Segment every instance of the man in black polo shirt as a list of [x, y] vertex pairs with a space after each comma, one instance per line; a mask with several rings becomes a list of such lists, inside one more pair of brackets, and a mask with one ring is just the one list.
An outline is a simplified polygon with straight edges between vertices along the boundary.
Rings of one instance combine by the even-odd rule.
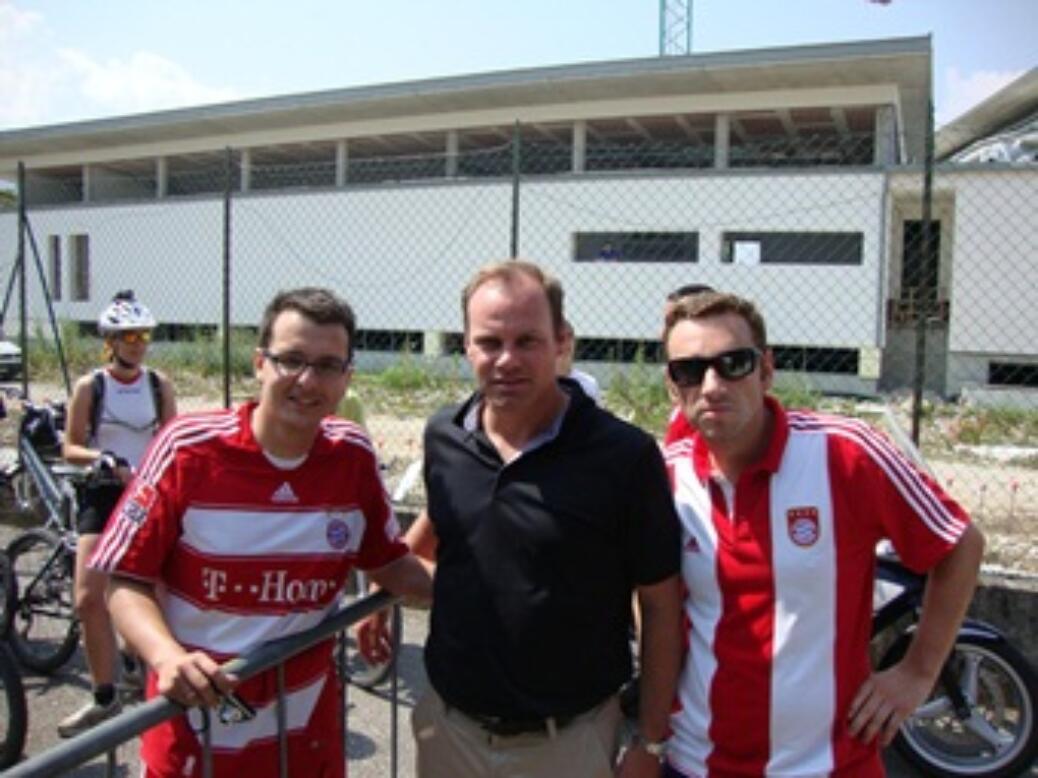
[[[532, 263], [511, 261], [482, 268], [463, 291], [465, 346], [480, 388], [464, 403], [436, 414], [427, 425], [424, 444], [428, 508], [408, 532], [408, 542], [417, 553], [437, 562], [430, 630], [424, 654], [431, 686], [413, 713], [419, 778], [481, 778], [492, 774], [578, 778], [658, 775], [680, 660], [679, 532], [663, 461], [653, 438], [597, 407], [572, 380], [555, 378], [555, 363], [563, 344], [562, 288]], [[631, 676], [629, 637], [632, 591], [637, 593], [643, 623], [639, 730], [617, 764], [621, 718], [616, 692]]]

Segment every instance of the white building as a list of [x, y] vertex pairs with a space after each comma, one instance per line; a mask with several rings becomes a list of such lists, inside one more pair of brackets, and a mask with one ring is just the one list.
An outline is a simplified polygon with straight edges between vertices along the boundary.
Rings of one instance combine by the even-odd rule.
[[[662, 297], [681, 283], [706, 283], [751, 296], [762, 305], [783, 367], [807, 370], [831, 387], [855, 390], [903, 384], [912, 367], [912, 325], [920, 301], [911, 276], [922, 255], [911, 247], [919, 231], [931, 64], [930, 39], [909, 38], [550, 67], [313, 93], [0, 133], [0, 178], [15, 179], [18, 162], [25, 164], [29, 219], [60, 317], [90, 322], [114, 290], [132, 286], [164, 322], [192, 325], [221, 321], [225, 188], [231, 191], [232, 322], [253, 325], [273, 289], [318, 282], [339, 288], [358, 310], [365, 348], [398, 348], [403, 342], [435, 352], [457, 343], [459, 289], [478, 264], [517, 252], [548, 265], [565, 282], [568, 314], [586, 347], [599, 346], [599, 357], [629, 358], [635, 345], [657, 339]], [[975, 379], [987, 354], [1033, 360], [1035, 285], [1006, 281], [1020, 299], [998, 313], [1023, 323], [1022, 348], [999, 319], [981, 339], [968, 312], [994, 279], [988, 271], [971, 281], [955, 269], [966, 243], [971, 262], [1006, 263], [1002, 226], [961, 216], [973, 197], [997, 201], [1005, 184], [941, 175], [935, 187], [941, 261], [927, 287], [936, 323], [930, 335], [929, 381], [936, 389], [959, 390], [945, 354], [968, 350]], [[0, 267], [10, 269], [18, 245], [15, 214], [0, 214]], [[1034, 220], [1021, 227], [1020, 252], [1035, 245]], [[38, 283], [32, 283], [31, 316], [44, 315]]]

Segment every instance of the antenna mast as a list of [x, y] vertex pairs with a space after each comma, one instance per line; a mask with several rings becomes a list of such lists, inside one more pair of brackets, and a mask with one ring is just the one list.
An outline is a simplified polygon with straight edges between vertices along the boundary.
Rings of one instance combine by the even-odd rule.
[[660, 0], [659, 7], [659, 56], [665, 56], [690, 54], [692, 50], [692, 32], [693, 0]]

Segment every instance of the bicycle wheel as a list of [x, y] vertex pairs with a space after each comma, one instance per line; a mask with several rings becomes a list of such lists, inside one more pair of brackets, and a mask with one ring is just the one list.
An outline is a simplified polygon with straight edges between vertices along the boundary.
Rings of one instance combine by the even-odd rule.
[[11, 621], [8, 637], [11, 649], [22, 665], [37, 672], [48, 674], [62, 667], [75, 652], [78, 644], [79, 630], [73, 607], [73, 554], [64, 547], [62, 540], [48, 530], [34, 529], [21, 534], [10, 543], [7, 549], [17, 593], [16, 601], [10, 615]]
[[10, 561], [5, 550], [0, 550], [0, 640], [5, 638], [9, 629], [11, 617], [17, 598], [16, 588], [11, 571]]
[[0, 770], [6, 769], [16, 763], [21, 757], [24, 747], [27, 731], [27, 708], [24, 689], [18, 669], [6, 646], [0, 643], [0, 718]]
[[[392, 607], [389, 625], [391, 640], [391, 648], [390, 657], [386, 662], [377, 664], [369, 663], [361, 654], [356, 644], [356, 640], [348, 629], [344, 636], [346, 653], [344, 667], [346, 678], [350, 683], [366, 688], [372, 688], [386, 681], [394, 667], [399, 653], [402, 634], [402, 616], [400, 606]], [[353, 575], [352, 591], [354, 596], [361, 597], [367, 593], [366, 577], [363, 572], [354, 570]]]
[[[971, 634], [959, 634], [948, 663], [969, 705], [969, 717], [959, 717], [940, 682], [923, 705], [902, 725], [894, 744], [901, 755], [926, 776], [970, 776], [974, 778], [1007, 778], [1018, 775], [1030, 767], [1038, 754], [1038, 730], [1036, 726], [1036, 707], [1038, 703], [1038, 678], [1026, 659], [1011, 645], [1001, 639]], [[888, 652], [893, 661], [902, 656], [908, 644], [908, 636], [902, 636]]]

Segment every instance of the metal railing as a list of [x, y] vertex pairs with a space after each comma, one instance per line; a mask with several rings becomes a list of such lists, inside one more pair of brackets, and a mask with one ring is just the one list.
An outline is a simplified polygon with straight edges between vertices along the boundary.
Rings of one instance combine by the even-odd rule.
[[[185, 707], [160, 695], [76, 737], [13, 767], [4, 773], [5, 778], [46, 778], [65, 773], [94, 758], [107, 754], [110, 774], [114, 764], [113, 753], [117, 747], [148, 729], [185, 712]], [[397, 599], [387, 592], [379, 592], [346, 604], [320, 624], [306, 631], [265, 644], [224, 664], [221, 669], [244, 680], [264, 671], [281, 666], [290, 658], [345, 629], [362, 619], [389, 606], [399, 607]], [[279, 714], [279, 774], [284, 778], [288, 775], [287, 740], [284, 736], [284, 719]], [[392, 694], [390, 703], [393, 726], [391, 730], [391, 774], [395, 776], [397, 762], [396, 713], [396, 694]], [[203, 775], [211, 776], [211, 752], [206, 741], [203, 745]], [[277, 704], [280, 711], [284, 705], [284, 690], [279, 683]]]

